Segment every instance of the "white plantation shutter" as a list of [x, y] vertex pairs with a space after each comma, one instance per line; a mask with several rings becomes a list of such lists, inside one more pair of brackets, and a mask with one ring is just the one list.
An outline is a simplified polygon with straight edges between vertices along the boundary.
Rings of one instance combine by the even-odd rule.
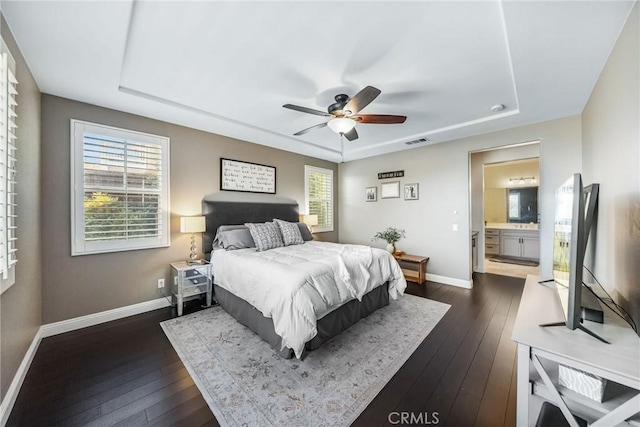
[[73, 217], [72, 255], [142, 249], [169, 245], [169, 142], [168, 138], [72, 120], [72, 152], [74, 171], [72, 181]]
[[334, 206], [333, 197], [333, 170], [321, 168], [305, 165], [305, 193], [307, 213], [311, 215], [318, 215], [318, 225], [313, 227], [313, 232], [326, 232], [334, 230], [333, 206]]
[[17, 233], [16, 188], [16, 145], [17, 141], [16, 134], [17, 126], [16, 122], [17, 90], [18, 81], [15, 77], [15, 62], [2, 41], [0, 52], [0, 277], [2, 281], [2, 291], [6, 290], [15, 280], [15, 271], [14, 266], [17, 262]]

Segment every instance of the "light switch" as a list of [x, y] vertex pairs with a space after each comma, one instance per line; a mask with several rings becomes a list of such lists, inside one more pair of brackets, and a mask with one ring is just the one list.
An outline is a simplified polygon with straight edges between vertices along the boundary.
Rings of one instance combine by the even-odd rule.
[[452, 230], [457, 232], [458, 230], [458, 224], [454, 224], [456, 223], [452, 224]]

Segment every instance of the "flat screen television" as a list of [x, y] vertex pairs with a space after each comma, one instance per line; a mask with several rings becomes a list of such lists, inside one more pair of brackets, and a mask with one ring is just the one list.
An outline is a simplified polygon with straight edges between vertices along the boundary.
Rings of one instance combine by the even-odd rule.
[[599, 184], [593, 184], [584, 188], [580, 174], [576, 173], [569, 178], [557, 189], [556, 194], [553, 246], [553, 277], [560, 299], [566, 322], [547, 324], [540, 326], [565, 326], [572, 330], [580, 329], [602, 341], [607, 342], [583, 326], [580, 321], [582, 313], [582, 277], [584, 261], [588, 238], [597, 206]]

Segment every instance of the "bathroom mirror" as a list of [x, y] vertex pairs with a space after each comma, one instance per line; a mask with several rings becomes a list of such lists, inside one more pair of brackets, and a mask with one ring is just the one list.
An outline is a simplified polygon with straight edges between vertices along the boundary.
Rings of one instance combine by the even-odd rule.
[[510, 188], [507, 194], [507, 218], [509, 223], [538, 223], [538, 187]]

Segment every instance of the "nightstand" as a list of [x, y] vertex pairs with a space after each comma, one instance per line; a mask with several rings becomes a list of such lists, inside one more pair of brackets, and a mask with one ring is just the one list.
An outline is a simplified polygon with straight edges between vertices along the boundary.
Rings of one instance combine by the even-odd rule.
[[205, 262], [204, 264], [190, 265], [185, 261], [171, 263], [173, 281], [172, 290], [172, 304], [177, 304], [177, 308], [178, 316], [182, 316], [184, 302], [195, 298], [202, 294], [206, 294], [206, 306], [210, 308], [212, 299], [212, 279], [211, 264]]

